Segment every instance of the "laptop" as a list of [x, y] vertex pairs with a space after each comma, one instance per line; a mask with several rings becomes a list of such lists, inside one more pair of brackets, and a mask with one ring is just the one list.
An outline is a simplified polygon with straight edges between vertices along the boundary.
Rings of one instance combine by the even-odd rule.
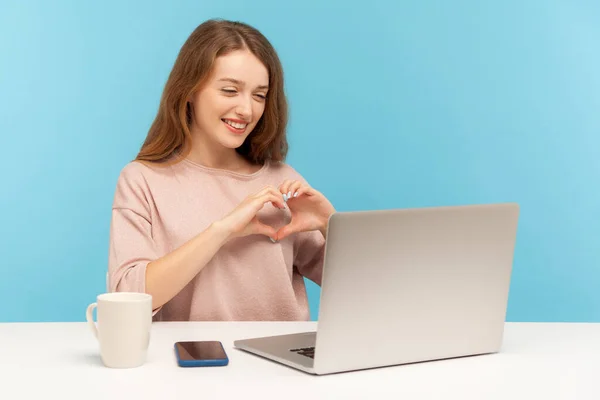
[[502, 343], [519, 214], [519, 205], [512, 203], [349, 212], [337, 212], [330, 217], [326, 244], [317, 327], [316, 331], [239, 340], [234, 341], [234, 348], [313, 374], [320, 375], [499, 352]]

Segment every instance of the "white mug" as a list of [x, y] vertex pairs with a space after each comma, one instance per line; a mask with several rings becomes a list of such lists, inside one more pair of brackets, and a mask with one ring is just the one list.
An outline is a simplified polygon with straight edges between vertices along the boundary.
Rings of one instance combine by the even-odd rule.
[[[105, 293], [97, 296], [97, 301], [87, 307], [86, 316], [87, 320], [99, 342], [101, 358], [105, 366], [112, 368], [131, 368], [140, 366], [145, 363], [149, 344], [152, 319], [152, 296], [146, 293], [126, 292], [115, 292], [113, 293]], [[97, 308], [97, 326], [93, 319], [93, 308]]]

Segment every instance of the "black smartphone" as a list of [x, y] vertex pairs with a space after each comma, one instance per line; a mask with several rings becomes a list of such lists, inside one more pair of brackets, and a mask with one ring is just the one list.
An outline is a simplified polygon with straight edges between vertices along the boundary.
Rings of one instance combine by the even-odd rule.
[[227, 366], [229, 361], [221, 341], [187, 341], [185, 342], [175, 342], [175, 352], [179, 367], [195, 367], [218, 366]]

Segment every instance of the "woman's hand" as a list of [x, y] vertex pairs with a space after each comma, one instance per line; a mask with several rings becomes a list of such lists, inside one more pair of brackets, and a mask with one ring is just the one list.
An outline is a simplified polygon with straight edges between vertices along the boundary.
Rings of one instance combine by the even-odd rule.
[[329, 218], [335, 211], [334, 207], [323, 194], [303, 182], [296, 180], [286, 180], [279, 188], [280, 195], [286, 201], [291, 213], [291, 222], [278, 230], [275, 239], [280, 240], [288, 236], [293, 233], [300, 232], [318, 230], [326, 237], [327, 227]]
[[271, 204], [280, 209], [286, 209], [285, 204], [280, 192], [272, 186], [269, 186], [256, 193], [247, 197], [240, 204], [221, 220], [216, 223], [228, 232], [230, 238], [242, 237], [254, 234], [260, 234], [268, 236], [273, 240], [277, 240], [277, 232], [273, 227], [264, 224], [259, 221], [256, 214], [267, 204]]

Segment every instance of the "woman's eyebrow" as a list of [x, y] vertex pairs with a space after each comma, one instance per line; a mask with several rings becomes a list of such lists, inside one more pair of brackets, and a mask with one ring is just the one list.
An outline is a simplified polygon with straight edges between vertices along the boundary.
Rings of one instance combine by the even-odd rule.
[[[229, 82], [242, 86], [244, 86], [245, 83], [239, 80], [233, 78], [225, 77], [218, 80], [221, 81]], [[259, 89], [268, 89], [268, 85], [260, 85], [256, 88]]]

